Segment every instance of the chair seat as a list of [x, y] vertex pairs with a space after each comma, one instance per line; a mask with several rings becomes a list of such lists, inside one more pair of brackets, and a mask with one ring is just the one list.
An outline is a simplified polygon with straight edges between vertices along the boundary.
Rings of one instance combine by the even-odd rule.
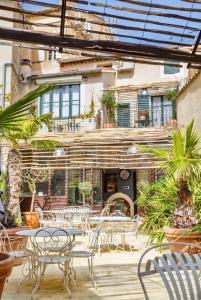
[[63, 263], [68, 262], [70, 261], [70, 257], [66, 256], [52, 255], [49, 255], [45, 256], [39, 256], [37, 260], [38, 260], [38, 262], [50, 264]]
[[71, 255], [73, 256], [71, 257], [91, 257], [95, 255], [91, 252], [89, 251], [88, 251], [72, 251]]
[[21, 250], [22, 251], [13, 251], [9, 252], [9, 256], [10, 255], [14, 257], [27, 257], [28, 255], [25, 251]]

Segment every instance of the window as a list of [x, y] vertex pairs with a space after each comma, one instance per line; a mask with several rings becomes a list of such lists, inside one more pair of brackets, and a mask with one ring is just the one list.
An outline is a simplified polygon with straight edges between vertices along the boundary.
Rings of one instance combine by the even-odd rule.
[[149, 126], [149, 95], [145, 95], [141, 94], [139, 95], [138, 96], [138, 127], [145, 127]]
[[130, 103], [125, 103], [123, 104], [118, 104], [117, 113], [117, 123], [118, 127], [130, 127]]
[[45, 94], [40, 98], [40, 115], [50, 112], [54, 113], [53, 114], [53, 118], [62, 119], [70, 118], [72, 117], [79, 116], [80, 112], [80, 85], [76, 84], [72, 85], [60, 86]]
[[60, 58], [61, 58], [61, 53], [60, 53], [55, 50], [51, 50], [47, 52], [47, 56], [46, 56], [48, 61], [52, 61], [57, 59]]
[[169, 121], [174, 117], [173, 114], [173, 103], [171, 100], [167, 100], [162, 96], [153, 96], [151, 100], [152, 118], [152, 125], [155, 127], [160, 127], [160, 126], [168, 124]]
[[56, 170], [53, 175], [51, 179], [51, 195], [56, 196], [65, 196], [65, 170]]
[[71, 169], [70, 171], [69, 169], [68, 180], [68, 201], [69, 205], [82, 205], [82, 197], [78, 187], [79, 183], [82, 182], [83, 175], [81, 169]]
[[[166, 65], [164, 65], [164, 74], [175, 74], [180, 73], [180, 68], [176, 66]], [[177, 62], [167, 62], [165, 63], [172, 64], [177, 64]]]

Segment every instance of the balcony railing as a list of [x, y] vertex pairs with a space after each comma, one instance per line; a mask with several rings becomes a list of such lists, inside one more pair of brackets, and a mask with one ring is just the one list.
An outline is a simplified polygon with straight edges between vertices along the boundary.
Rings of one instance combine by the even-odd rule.
[[154, 127], [171, 126], [176, 126], [176, 121], [173, 115], [173, 110], [171, 105], [164, 107], [162, 111], [161, 108], [155, 108], [151, 110], [142, 110], [140, 111], [128, 109], [118, 109], [116, 113], [115, 120], [109, 116], [105, 114], [105, 112], [100, 110], [98, 114], [97, 123], [97, 128], [108, 128], [112, 127], [123, 128], [143, 128]]
[[53, 119], [51, 122], [51, 124], [48, 129], [49, 132], [56, 132], [60, 133], [65, 132], [77, 132], [81, 130], [92, 130], [96, 129], [96, 123], [94, 118], [89, 119], [73, 118], [69, 118], [67, 119]]
[[98, 113], [94, 118], [85, 119], [79, 118], [57, 119], [53, 119], [48, 129], [44, 129], [50, 132], [56, 132], [60, 133], [65, 132], [77, 132], [81, 130], [85, 131], [88, 130], [92, 130], [104, 128], [141, 128], [158, 127], [167, 126], [176, 127], [176, 121], [173, 115], [173, 111], [171, 105], [162, 111], [158, 108], [149, 111], [145, 110], [138, 111], [129, 109], [118, 109], [115, 116], [115, 120], [113, 120], [100, 109]]

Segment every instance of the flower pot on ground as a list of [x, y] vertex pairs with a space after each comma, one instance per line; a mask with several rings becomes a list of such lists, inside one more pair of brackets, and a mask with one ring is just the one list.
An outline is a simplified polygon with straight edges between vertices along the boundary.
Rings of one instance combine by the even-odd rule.
[[[165, 236], [170, 241], [179, 242], [185, 235], [185, 241], [188, 236], [190, 241], [188, 242], [199, 243], [201, 239], [201, 230], [195, 231], [195, 227], [201, 229], [201, 208], [200, 204], [201, 200], [201, 167], [200, 142], [200, 137], [195, 132], [193, 128], [194, 120], [187, 127], [184, 133], [181, 129], [174, 131], [172, 139], [172, 146], [168, 149], [138, 147], [140, 149], [149, 153], [155, 156], [155, 158], [160, 159], [160, 164], [165, 175], [164, 178], [150, 186], [146, 187], [142, 190], [138, 200], [139, 205], [143, 208], [144, 205], [144, 216], [145, 222], [143, 226], [145, 231], [151, 235], [152, 242], [155, 238], [160, 243]], [[167, 227], [171, 228], [168, 232]]]
[[40, 226], [39, 217], [37, 212], [23, 212], [24, 220], [24, 221], [26, 225], [31, 227], [32, 228], [38, 228]]
[[[193, 244], [200, 245], [201, 241], [201, 233], [199, 232], [189, 232], [189, 229], [185, 229], [169, 228], [164, 228], [164, 230], [165, 236], [168, 242], [175, 242], [189, 243]], [[192, 254], [199, 252], [198, 248], [195, 248], [184, 245], [170, 245], [170, 247], [169, 247], [172, 252], [182, 252], [187, 251]]]
[[0, 299], [1, 299], [4, 287], [5, 282], [7, 277], [10, 275], [13, 267], [14, 258], [10, 256], [9, 255], [4, 253], [0, 253]]
[[25, 224], [33, 228], [38, 228], [40, 223], [39, 222], [39, 218], [38, 213], [33, 211], [34, 210], [34, 206], [36, 191], [36, 183], [39, 182], [44, 182], [48, 179], [51, 174], [52, 173], [48, 170], [44, 169], [37, 170], [39, 169], [32, 169], [28, 168], [30, 169], [24, 169], [22, 172], [22, 178], [23, 182], [27, 182], [29, 187], [30, 192], [32, 193], [32, 197], [30, 207], [30, 211], [28, 212], [23, 212]]

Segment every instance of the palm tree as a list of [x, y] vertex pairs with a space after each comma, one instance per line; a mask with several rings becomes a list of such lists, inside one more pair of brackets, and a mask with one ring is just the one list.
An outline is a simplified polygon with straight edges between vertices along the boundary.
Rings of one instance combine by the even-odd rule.
[[[47, 126], [51, 118], [51, 114], [46, 114], [38, 117], [33, 114], [31, 114], [29, 109], [31, 104], [35, 101], [35, 99], [52, 89], [55, 85], [52, 84], [48, 85], [43, 85], [31, 92], [26, 95], [21, 99], [14, 103], [3, 111], [0, 112], [0, 140], [5, 140], [9, 143], [11, 147], [9, 152], [7, 161], [6, 180], [6, 203], [5, 203], [8, 220], [12, 221], [14, 216], [20, 218], [19, 202], [21, 183], [22, 179], [21, 174], [20, 158], [20, 154], [19, 149], [20, 141], [25, 140], [23, 141], [28, 142], [45, 123]], [[45, 147], [50, 148], [54, 147], [59, 144], [54, 141], [46, 140], [40, 141], [34, 140], [36, 141], [30, 141], [31, 147]]]
[[201, 171], [200, 139], [200, 136], [196, 134], [193, 127], [194, 123], [194, 120], [192, 120], [184, 132], [180, 129], [176, 130], [173, 134], [172, 141], [172, 145], [170, 149], [163, 149], [143, 147], [137, 146], [141, 151], [145, 151], [153, 155], [158, 159], [161, 160], [161, 165], [168, 176], [175, 178], [177, 185], [177, 190], [176, 205], [173, 214], [173, 226], [176, 228], [189, 228], [193, 226], [196, 222], [195, 215], [193, 210], [192, 189], [192, 184], [193, 184], [200, 179]]

